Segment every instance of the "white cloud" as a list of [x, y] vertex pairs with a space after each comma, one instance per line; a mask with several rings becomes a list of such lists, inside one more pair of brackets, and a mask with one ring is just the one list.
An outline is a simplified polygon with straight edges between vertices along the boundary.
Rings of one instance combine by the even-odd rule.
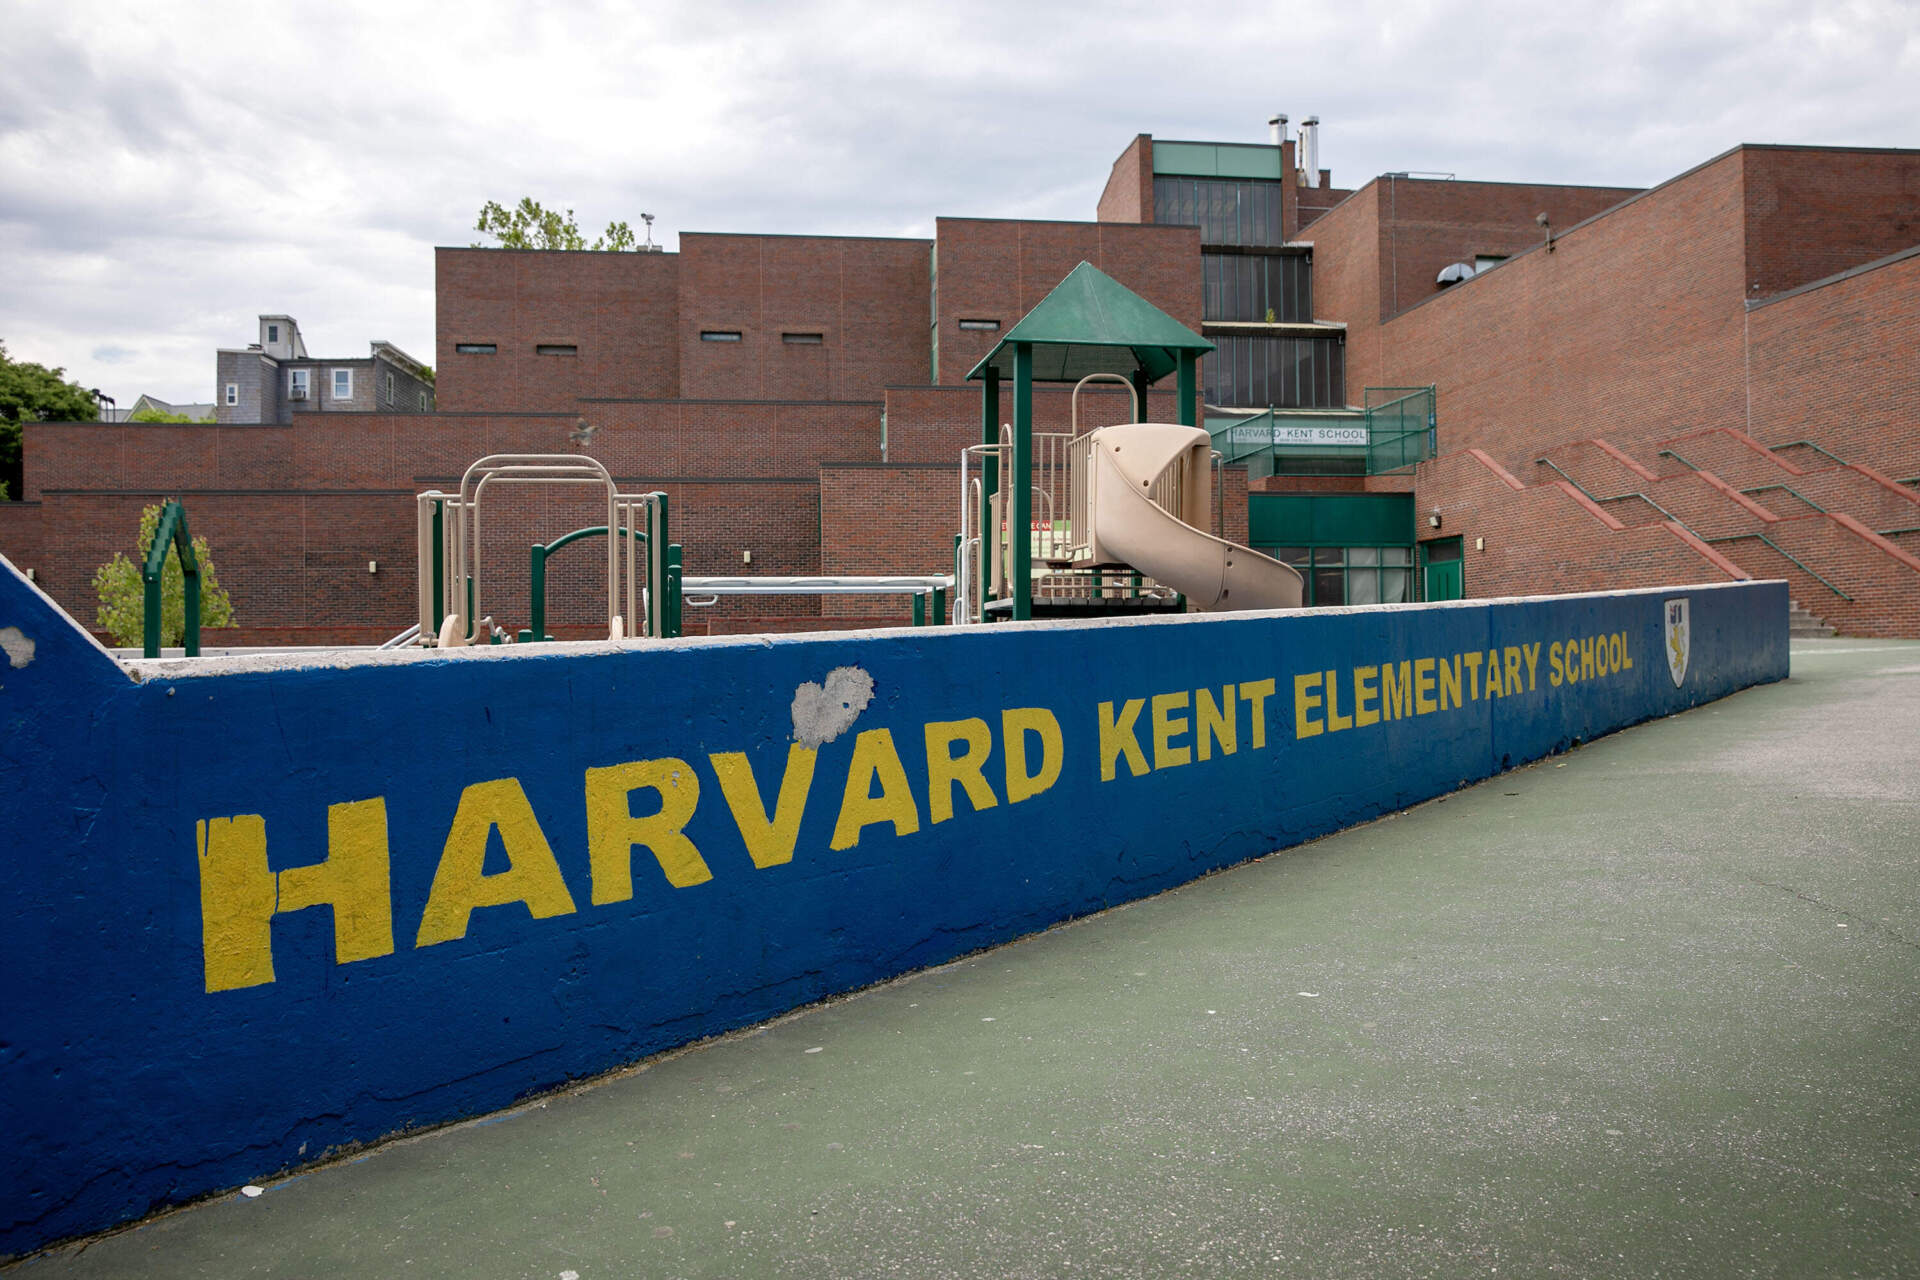
[[1920, 144], [1920, 40], [1902, 3], [1533, 5], [1444, 3], [1256, 4], [1183, 12], [1152, 3], [877, 5], [844, 0], [771, 6], [730, 0], [678, 5], [176, 4], [139, 7], [71, 0], [11, 4], [0, 59], [0, 335], [15, 356], [48, 362], [128, 403], [142, 391], [183, 402], [212, 395], [214, 348], [250, 341], [258, 312], [295, 314], [315, 354], [360, 354], [372, 337], [433, 357], [433, 244], [468, 244], [479, 205], [526, 195], [575, 210], [587, 233], [649, 210], [669, 245], [680, 229], [927, 235], [937, 214], [1088, 219], [1113, 158], [1137, 132], [1177, 138], [1262, 139], [1272, 111], [1323, 117], [1323, 160], [1343, 186], [1391, 169], [1446, 171], [1481, 179], [1640, 185], [1658, 182], [1741, 141]]

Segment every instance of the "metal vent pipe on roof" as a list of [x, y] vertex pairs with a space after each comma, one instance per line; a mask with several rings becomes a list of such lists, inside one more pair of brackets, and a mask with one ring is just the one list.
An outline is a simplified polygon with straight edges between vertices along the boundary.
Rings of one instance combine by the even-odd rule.
[[1315, 115], [1305, 118], [1299, 131], [1303, 153], [1299, 162], [1303, 185], [1313, 186], [1317, 184], [1320, 165], [1319, 146], [1319, 117]]
[[1288, 116], [1284, 114], [1277, 114], [1269, 118], [1268, 122], [1270, 129], [1270, 141], [1273, 146], [1282, 146], [1286, 140], [1286, 133], [1288, 121]]

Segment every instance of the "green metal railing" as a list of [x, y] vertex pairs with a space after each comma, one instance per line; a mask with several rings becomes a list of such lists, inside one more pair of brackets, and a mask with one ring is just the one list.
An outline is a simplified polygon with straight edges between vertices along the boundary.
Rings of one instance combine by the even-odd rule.
[[1702, 539], [1711, 544], [1717, 544], [1752, 539], [1762, 542], [1842, 599], [1852, 603], [1853, 598], [1836, 585], [1764, 534], [1758, 533], [1749, 533]]
[[1669, 457], [1679, 462], [1690, 470], [1697, 472], [1705, 470], [1693, 463], [1676, 451], [1669, 449], [1662, 449], [1655, 455], [1661, 457]]
[[1808, 448], [1820, 454], [1839, 466], [1844, 466], [1848, 465], [1845, 461], [1811, 440], [1804, 439], [1776, 445], [1768, 446], [1769, 452], [1777, 452], [1797, 447]]
[[[1433, 387], [1366, 387], [1362, 409], [1344, 411], [1318, 411], [1272, 408], [1249, 417], [1213, 420], [1208, 426], [1215, 448], [1226, 462], [1249, 462], [1258, 474], [1313, 474], [1284, 466], [1289, 458], [1304, 457], [1339, 460], [1352, 466], [1331, 474], [1383, 474], [1407, 469], [1437, 453], [1436, 395]], [[1346, 441], [1286, 440], [1287, 431], [1303, 431], [1351, 428], [1356, 438]]]
[[[1597, 503], [1639, 500], [1700, 541], [1710, 545], [1745, 540], [1758, 540], [1789, 561], [1842, 599], [1851, 602], [1852, 597], [1766, 535], [1758, 532], [1706, 538], [1648, 495], [1640, 492], [1598, 498], [1549, 459], [1539, 458], [1535, 464], [1549, 467], [1585, 496]], [[1682, 464], [1692, 465], [1681, 458]]]
[[1827, 514], [1827, 509], [1786, 484], [1774, 484], [1742, 489], [1741, 494], [1749, 496], [1763, 492], [1776, 491], [1785, 492], [1805, 505], [1822, 514]]
[[[529, 626], [518, 633], [520, 642], [554, 639], [545, 632], [547, 561], [552, 555], [575, 542], [588, 538], [609, 536], [607, 525], [596, 525], [574, 530], [546, 544], [533, 544], [530, 549], [529, 600]], [[655, 597], [653, 608], [660, 611], [660, 625], [655, 634], [672, 637], [681, 635], [682, 609], [682, 547], [675, 542], [666, 546], [664, 592], [649, 583]], [[650, 544], [647, 534], [640, 529], [629, 529], [630, 538], [641, 548]]]
[[143, 655], [148, 658], [157, 658], [160, 654], [162, 636], [163, 576], [169, 550], [178, 554], [183, 576], [184, 629], [183, 653], [192, 658], [200, 655], [201, 576], [182, 503], [169, 499], [163, 507], [153, 540], [147, 551], [142, 571], [143, 589]]

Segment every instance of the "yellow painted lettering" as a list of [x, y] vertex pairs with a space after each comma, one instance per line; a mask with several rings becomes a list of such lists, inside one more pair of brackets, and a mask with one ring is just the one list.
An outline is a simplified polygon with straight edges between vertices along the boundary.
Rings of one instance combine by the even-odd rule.
[[1322, 734], [1324, 727], [1321, 722], [1313, 717], [1312, 712], [1321, 705], [1322, 699], [1319, 690], [1323, 677], [1321, 672], [1297, 674], [1294, 679], [1295, 691], [1296, 738], [1301, 739]]
[[1151, 701], [1151, 718], [1154, 753], [1154, 766], [1156, 770], [1185, 765], [1191, 761], [1192, 752], [1190, 747], [1173, 745], [1173, 739], [1185, 735], [1189, 728], [1189, 719], [1184, 715], [1175, 715], [1175, 711], [1184, 711], [1189, 702], [1189, 694], [1185, 691], [1154, 695]]
[[1522, 668], [1523, 654], [1518, 646], [1506, 646], [1503, 651], [1503, 658], [1505, 674], [1504, 686], [1509, 695], [1522, 693]]
[[[829, 848], [837, 851], [858, 846], [864, 827], [883, 822], [892, 823], [897, 838], [913, 834], [919, 830], [918, 809], [889, 731], [883, 727], [859, 733], [851, 757], [841, 807]], [[872, 783], [877, 779], [881, 788], [878, 796], [872, 793]]]
[[1197, 758], [1202, 762], [1210, 760], [1212, 744], [1217, 743], [1225, 756], [1235, 754], [1237, 747], [1237, 728], [1234, 686], [1230, 684], [1222, 687], [1219, 702], [1215, 701], [1210, 689], [1203, 688], [1195, 691], [1195, 727]]
[[[713, 753], [708, 757], [753, 865], [762, 869], [792, 861], [817, 761], [817, 750], [795, 743], [789, 744], [788, 755], [772, 817], [768, 817], [749, 759], [745, 753]], [[596, 903], [600, 879], [595, 876]], [[624, 863], [627, 855], [619, 854]]]
[[1352, 728], [1354, 723], [1351, 715], [1341, 714], [1338, 704], [1338, 672], [1328, 670], [1324, 675], [1324, 686], [1326, 701], [1326, 727], [1328, 732], [1336, 732]]
[[1373, 665], [1354, 668], [1353, 676], [1354, 698], [1353, 721], [1356, 726], [1365, 727], [1379, 722], [1382, 713], [1370, 703], [1377, 701], [1378, 693], [1376, 685], [1379, 669]]
[[1130, 699], [1124, 703], [1117, 718], [1111, 702], [1101, 702], [1098, 717], [1101, 776], [1102, 781], [1114, 781], [1118, 759], [1124, 755], [1132, 775], [1138, 777], [1150, 770], [1137, 738], [1134, 726], [1145, 704], [1143, 699]]
[[[972, 808], [977, 811], [995, 807], [998, 800], [982, 773], [991, 749], [991, 730], [984, 720], [972, 718], [953, 722], [929, 722], [924, 729], [928, 775], [929, 822], [934, 825], [954, 817], [952, 790], [955, 785], [962, 787]], [[952, 754], [952, 745], [958, 742], [965, 743], [965, 753], [956, 759]]]
[[267, 867], [264, 818], [247, 814], [196, 823], [203, 924], [204, 987], [210, 992], [266, 984], [276, 980], [270, 947], [272, 916], [324, 904], [333, 908], [335, 962], [344, 964], [390, 954], [394, 950], [385, 801], [379, 798], [334, 805], [328, 811], [329, 851], [326, 861], [273, 873]]
[[[1002, 719], [1006, 788], [1009, 805], [1038, 795], [1051, 788], [1060, 776], [1064, 756], [1062, 732], [1056, 716], [1046, 708], [1035, 707], [1003, 710]], [[1040, 763], [1037, 770], [1029, 770], [1028, 735], [1036, 736], [1040, 744]]]
[[1597, 674], [1594, 659], [1594, 648], [1593, 637], [1584, 637], [1578, 643], [1581, 677], [1582, 681], [1594, 678]]
[[1484, 669], [1485, 673], [1485, 695], [1488, 699], [1507, 696], [1508, 690], [1503, 686], [1499, 651], [1490, 649], [1485, 655]]
[[[683, 829], [696, 810], [700, 789], [697, 777], [689, 764], [673, 757], [586, 769], [584, 785], [592, 903], [598, 906], [632, 899], [632, 852], [637, 846], [649, 848], [672, 887], [683, 888], [705, 883], [712, 878], [708, 865]], [[637, 818], [631, 811], [632, 792], [648, 788], [659, 794], [659, 811]]]
[[277, 875], [278, 911], [282, 913], [317, 905], [331, 905], [334, 917], [336, 963], [343, 964], [393, 953], [387, 812], [384, 797], [332, 805], [328, 809], [328, 858], [322, 863], [285, 869]]
[[1482, 696], [1480, 687], [1479, 672], [1483, 656], [1477, 651], [1466, 652], [1462, 657], [1470, 679], [1470, 691], [1472, 699], [1479, 700]]
[[1537, 669], [1541, 646], [1539, 642], [1522, 645], [1527, 667], [1527, 692], [1533, 692], [1537, 686]]
[[1559, 687], [1564, 682], [1562, 652], [1563, 647], [1561, 642], [1555, 640], [1548, 649], [1549, 665], [1549, 682], [1552, 687]]
[[1460, 655], [1456, 654], [1449, 659], [1442, 659], [1438, 665], [1439, 685], [1439, 709], [1443, 711], [1453, 707], [1462, 706], [1461, 665]]
[[1620, 660], [1620, 670], [1630, 670], [1634, 668], [1627, 641], [1627, 632], [1617, 633], [1619, 642]]
[[1250, 704], [1251, 745], [1253, 749], [1263, 749], [1266, 744], [1266, 714], [1264, 709], [1265, 699], [1275, 694], [1276, 684], [1272, 677], [1258, 681], [1242, 682], [1238, 685], [1239, 696]]
[[1402, 661], [1397, 668], [1391, 664], [1382, 664], [1381, 669], [1383, 715], [1388, 719], [1404, 719], [1413, 714], [1412, 665], [1410, 661]]
[[1436, 660], [1432, 658], [1423, 658], [1414, 662], [1414, 704], [1416, 714], [1428, 714], [1438, 709], [1434, 697]]
[[268, 869], [264, 820], [262, 815], [236, 815], [199, 821], [196, 826], [202, 916], [205, 989], [212, 992], [272, 983], [275, 979], [271, 951], [270, 920], [276, 908], [277, 893], [273, 873]]
[[[571, 913], [577, 909], [518, 779], [505, 778], [470, 785], [462, 791], [414, 944], [423, 947], [465, 937], [473, 909], [522, 902], [535, 920]], [[490, 837], [497, 829], [510, 869], [490, 876], [483, 871]]]

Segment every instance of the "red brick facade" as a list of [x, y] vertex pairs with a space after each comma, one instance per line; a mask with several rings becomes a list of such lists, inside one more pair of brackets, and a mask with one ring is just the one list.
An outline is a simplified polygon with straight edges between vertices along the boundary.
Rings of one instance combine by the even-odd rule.
[[[1080, 260], [1089, 261], [1193, 328], [1203, 320], [1198, 229], [1152, 224], [1152, 139], [1140, 135], [1117, 160], [1093, 223], [938, 218], [934, 240], [685, 234], [678, 254], [436, 251], [440, 413], [298, 415], [291, 426], [34, 424], [25, 431], [26, 502], [0, 506], [0, 548], [85, 622], [93, 619], [92, 570], [132, 542], [141, 504], [179, 496], [213, 552], [243, 627], [229, 642], [381, 640], [414, 617], [414, 493], [452, 485], [486, 452], [591, 452], [630, 490], [667, 491], [689, 575], [948, 572], [959, 509], [959, 453], [981, 439], [980, 393], [965, 373]], [[1288, 186], [1288, 234], [1312, 242], [1315, 316], [1345, 324], [1348, 402], [1368, 386], [1437, 385], [1441, 455], [1411, 475], [1257, 480], [1263, 492], [1407, 492], [1465, 542], [1467, 593], [1485, 595], [1785, 576], [1802, 604], [1850, 631], [1920, 636], [1920, 399], [1912, 358], [1920, 321], [1920, 153], [1741, 147], [1647, 192], [1380, 178], [1355, 193]], [[507, 491], [486, 526], [487, 611], [509, 628], [525, 625], [528, 545], [601, 520], [589, 497]], [[686, 612], [690, 632], [902, 622], [906, 600], [800, 597], [727, 601]], [[550, 567], [550, 630], [582, 636], [604, 625], [603, 551], [583, 542]], [[1106, 389], [1083, 396], [1082, 429], [1133, 417], [1126, 394]], [[1510, 260], [1442, 292], [1434, 278], [1447, 263], [1506, 252]], [[1067, 430], [1069, 393], [1049, 386], [1034, 394], [1038, 430]], [[1225, 471], [1227, 537], [1245, 537], [1247, 474]], [[1166, 385], [1154, 391], [1148, 417], [1176, 417]]]

